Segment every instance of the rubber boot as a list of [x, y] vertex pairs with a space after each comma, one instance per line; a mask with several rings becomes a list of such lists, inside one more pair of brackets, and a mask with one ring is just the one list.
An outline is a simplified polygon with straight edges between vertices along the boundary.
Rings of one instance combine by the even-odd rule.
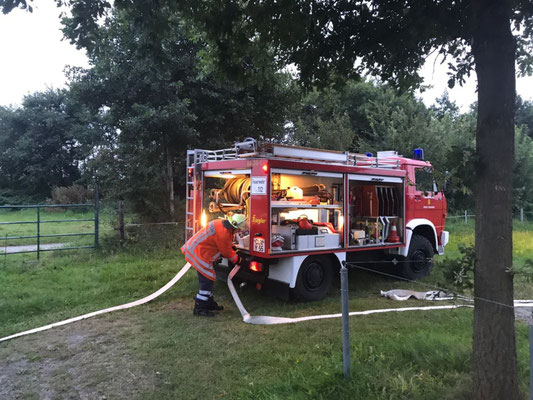
[[216, 302], [212, 296], [211, 295], [208, 299], [207, 304], [209, 310], [214, 311], [221, 311], [225, 308]]
[[208, 302], [209, 301], [198, 300], [200, 299], [195, 299], [195, 303], [193, 311], [193, 315], [197, 316], [208, 317], [213, 317], [216, 315], [209, 309]]

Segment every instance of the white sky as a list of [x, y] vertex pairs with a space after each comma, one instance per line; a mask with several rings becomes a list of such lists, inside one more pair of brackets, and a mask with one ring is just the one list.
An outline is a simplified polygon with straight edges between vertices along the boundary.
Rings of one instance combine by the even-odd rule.
[[[8, 15], [0, 14], [0, 105], [19, 106], [24, 95], [50, 88], [64, 87], [66, 81], [64, 73], [65, 65], [87, 67], [88, 63], [84, 52], [77, 49], [62, 38], [59, 10], [53, 0], [40, 0], [35, 2], [33, 14], [22, 10], [14, 10]], [[447, 89], [446, 67], [434, 62], [431, 58], [426, 64], [422, 72], [426, 84], [433, 88], [417, 95], [429, 106]], [[460, 107], [463, 112], [477, 99], [475, 80], [473, 76], [464, 87], [457, 87], [449, 91], [449, 95]], [[517, 93], [527, 100], [533, 100], [533, 77], [517, 78]]]
[[84, 51], [79, 51], [67, 41], [63, 39], [59, 17], [60, 10], [55, 6], [54, 0], [39, 0], [34, 2], [34, 9], [33, 13], [17, 9], [6, 15], [0, 14], [0, 105], [20, 105], [24, 95], [50, 88], [56, 88], [64, 87], [66, 81], [64, 71], [65, 65], [80, 66], [89, 66]]

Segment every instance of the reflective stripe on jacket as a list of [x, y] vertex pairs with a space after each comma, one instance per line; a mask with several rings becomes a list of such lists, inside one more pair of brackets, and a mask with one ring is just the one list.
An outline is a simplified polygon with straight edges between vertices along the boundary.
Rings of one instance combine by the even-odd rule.
[[204, 228], [198, 232], [181, 247], [181, 251], [185, 256], [186, 260], [199, 272], [204, 276], [211, 280], [216, 280], [216, 274], [213, 267], [213, 263], [222, 256], [229, 259], [233, 263], [237, 262], [238, 256], [232, 248], [233, 230], [224, 226], [225, 220], [220, 219], [212, 221]]

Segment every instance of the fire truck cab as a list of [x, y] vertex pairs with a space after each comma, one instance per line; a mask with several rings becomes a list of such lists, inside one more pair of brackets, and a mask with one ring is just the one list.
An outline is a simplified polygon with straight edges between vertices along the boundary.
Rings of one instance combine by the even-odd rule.
[[[187, 154], [186, 240], [210, 220], [223, 217], [229, 213], [242, 213], [247, 217], [248, 228], [235, 236], [235, 245], [246, 260], [237, 277], [245, 281], [255, 282], [259, 287], [286, 299], [290, 293], [301, 300], [317, 300], [325, 297], [343, 261], [371, 264], [386, 261], [392, 272], [413, 280], [424, 277], [430, 271], [434, 254], [442, 254], [450, 236], [445, 230], [446, 198], [433, 181], [431, 164], [424, 160], [419, 148], [417, 159], [404, 158], [393, 151], [379, 152], [375, 157], [371, 154], [358, 154], [257, 142], [253, 139], [246, 139], [228, 150], [189, 150]], [[225, 259], [216, 267], [218, 276], [224, 277], [232, 265]]]

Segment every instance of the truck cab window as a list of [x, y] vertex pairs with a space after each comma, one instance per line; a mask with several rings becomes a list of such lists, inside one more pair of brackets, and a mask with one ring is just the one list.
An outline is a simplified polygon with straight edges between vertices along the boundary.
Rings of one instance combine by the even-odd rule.
[[437, 192], [437, 187], [433, 177], [433, 172], [431, 168], [419, 168], [415, 169], [416, 190], [426, 193]]

